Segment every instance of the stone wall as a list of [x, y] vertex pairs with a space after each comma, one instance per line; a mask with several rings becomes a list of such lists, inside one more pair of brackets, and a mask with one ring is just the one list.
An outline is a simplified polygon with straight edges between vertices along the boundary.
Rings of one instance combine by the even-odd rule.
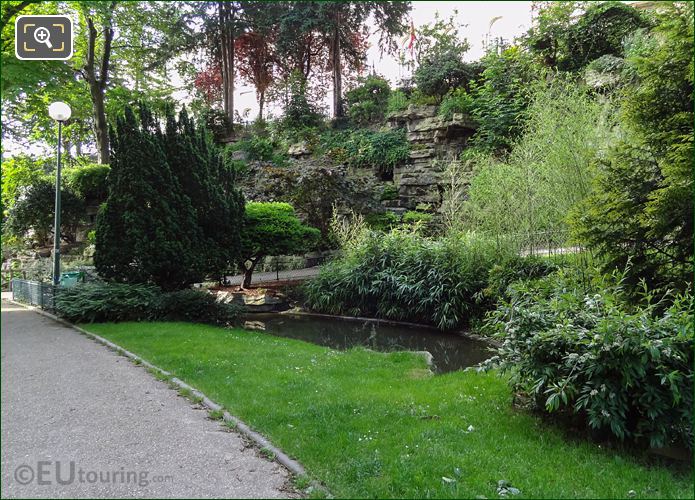
[[398, 189], [398, 199], [386, 203], [387, 207], [395, 210], [412, 209], [423, 203], [436, 209], [441, 205], [443, 192], [442, 175], [448, 161], [457, 159], [475, 130], [475, 125], [466, 115], [455, 114], [452, 120], [447, 120], [437, 115], [437, 106], [420, 106], [410, 105], [407, 109], [392, 115], [387, 119], [392, 128], [403, 127], [407, 132], [407, 138], [411, 144], [410, 161], [394, 170], [394, 183]]

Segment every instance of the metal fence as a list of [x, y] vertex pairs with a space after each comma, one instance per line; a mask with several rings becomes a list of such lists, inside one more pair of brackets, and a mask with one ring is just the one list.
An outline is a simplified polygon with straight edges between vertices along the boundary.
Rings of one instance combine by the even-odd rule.
[[55, 313], [55, 298], [60, 287], [50, 283], [33, 281], [13, 278], [11, 288], [13, 300], [22, 303], [38, 307], [51, 313]]

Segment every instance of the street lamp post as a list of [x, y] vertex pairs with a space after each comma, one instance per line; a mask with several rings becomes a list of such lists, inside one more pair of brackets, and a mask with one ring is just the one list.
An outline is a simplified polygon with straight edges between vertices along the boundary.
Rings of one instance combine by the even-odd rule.
[[62, 136], [62, 124], [71, 117], [71, 109], [66, 103], [60, 102], [54, 102], [49, 106], [48, 111], [50, 117], [58, 122], [58, 134], [57, 163], [55, 193], [55, 208], [54, 231], [53, 268], [53, 284], [57, 286], [60, 282], [60, 235], [61, 213], [61, 158]]

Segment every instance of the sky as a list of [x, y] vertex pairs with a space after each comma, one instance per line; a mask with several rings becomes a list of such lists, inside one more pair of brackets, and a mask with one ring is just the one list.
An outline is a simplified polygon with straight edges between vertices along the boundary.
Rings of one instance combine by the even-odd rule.
[[[470, 61], [477, 60], [484, 54], [483, 43], [489, 30], [490, 39], [501, 37], [508, 41], [512, 41], [530, 28], [532, 15], [530, 1], [413, 1], [410, 16], [416, 28], [423, 24], [435, 22], [435, 13], [439, 13], [440, 18], [447, 19], [456, 13], [455, 18], [459, 26], [459, 37], [467, 39], [471, 47], [465, 58]], [[390, 81], [392, 85], [396, 85], [400, 78], [407, 75], [407, 70], [399, 68], [397, 57], [386, 55], [381, 56], [378, 44], [378, 34], [373, 34], [370, 38], [371, 46], [368, 52], [367, 63], [371, 71], [372, 65], [376, 72]], [[250, 110], [247, 116], [255, 117], [259, 111], [253, 87], [239, 83], [235, 93], [235, 108], [242, 116], [245, 109]], [[267, 111], [276, 114], [280, 111], [277, 107], [270, 105]], [[399, 41], [402, 48], [407, 48], [408, 36]], [[490, 29], [490, 21], [496, 17], [500, 17]], [[328, 107], [331, 97], [330, 92], [326, 99], [325, 106]]]

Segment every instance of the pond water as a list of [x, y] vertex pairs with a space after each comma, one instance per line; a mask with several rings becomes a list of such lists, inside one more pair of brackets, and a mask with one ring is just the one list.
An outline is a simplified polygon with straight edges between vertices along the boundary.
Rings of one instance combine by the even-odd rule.
[[442, 373], [458, 370], [475, 365], [491, 357], [490, 347], [487, 343], [452, 333], [446, 333], [431, 329], [380, 323], [370, 321], [298, 315], [269, 313], [247, 315], [245, 319], [249, 327], [260, 330], [273, 335], [301, 340], [336, 349], [347, 349], [352, 347], [361, 346], [379, 351], [427, 351], [433, 355], [434, 371]]

